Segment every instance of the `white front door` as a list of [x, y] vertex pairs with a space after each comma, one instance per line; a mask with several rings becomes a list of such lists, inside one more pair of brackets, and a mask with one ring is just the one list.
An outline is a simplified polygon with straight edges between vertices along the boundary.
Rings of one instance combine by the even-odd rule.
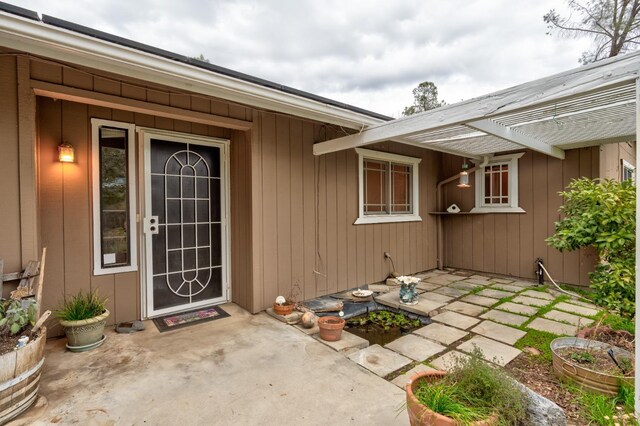
[[152, 317], [228, 301], [228, 267], [227, 242], [228, 216], [227, 209], [228, 141], [143, 129], [144, 174], [145, 211], [143, 221], [145, 255], [146, 317]]

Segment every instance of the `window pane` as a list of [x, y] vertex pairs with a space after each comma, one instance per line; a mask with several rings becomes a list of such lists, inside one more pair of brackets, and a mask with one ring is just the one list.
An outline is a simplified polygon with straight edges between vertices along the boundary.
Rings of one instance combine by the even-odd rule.
[[411, 166], [395, 164], [392, 164], [392, 172], [391, 176], [392, 182], [392, 198], [391, 213], [411, 213]]
[[364, 210], [365, 214], [378, 214], [387, 212], [387, 163], [365, 160], [363, 165], [364, 169]]
[[484, 204], [492, 205], [509, 204], [509, 164], [500, 164], [485, 167], [484, 172]]
[[128, 189], [127, 150], [127, 131], [123, 129], [101, 127], [99, 132], [100, 212], [101, 260], [103, 268], [116, 267], [130, 265], [130, 251]]

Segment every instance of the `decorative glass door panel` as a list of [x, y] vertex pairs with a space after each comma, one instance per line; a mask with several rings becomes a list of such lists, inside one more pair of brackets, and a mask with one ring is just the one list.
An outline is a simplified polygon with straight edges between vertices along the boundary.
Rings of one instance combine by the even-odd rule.
[[224, 239], [225, 211], [223, 160], [225, 147], [218, 144], [202, 144], [182, 141], [171, 138], [148, 135], [145, 139], [145, 149], [147, 192], [147, 211], [145, 219], [145, 230], [147, 241], [147, 298], [147, 307], [149, 316], [188, 309], [194, 307], [226, 301]]

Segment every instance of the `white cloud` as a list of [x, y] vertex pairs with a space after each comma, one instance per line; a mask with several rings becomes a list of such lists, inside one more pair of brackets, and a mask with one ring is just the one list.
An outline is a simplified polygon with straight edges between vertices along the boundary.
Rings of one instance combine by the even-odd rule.
[[215, 64], [382, 113], [397, 116], [404, 107], [412, 102], [411, 90], [421, 81], [430, 80], [436, 83], [442, 98], [451, 103], [578, 66], [578, 57], [589, 45], [589, 39], [563, 39], [546, 35], [542, 15], [552, 8], [563, 9], [557, 0], [530, 2], [508, 0], [406, 1], [281, 0], [265, 1], [138, 0], [57, 0], [24, 0], [18, 5], [46, 14], [190, 56], [203, 54]]

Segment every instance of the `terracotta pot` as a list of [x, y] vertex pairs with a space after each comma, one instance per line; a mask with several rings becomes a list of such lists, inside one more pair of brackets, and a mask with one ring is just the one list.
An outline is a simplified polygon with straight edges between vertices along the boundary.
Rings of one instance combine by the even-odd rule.
[[288, 315], [292, 313], [294, 308], [294, 304], [290, 304], [280, 305], [274, 303], [273, 308], [275, 313], [283, 316]]
[[[405, 387], [406, 393], [406, 404], [411, 426], [455, 426], [457, 423], [452, 419], [437, 413], [431, 410], [424, 405], [415, 397], [414, 390], [416, 390], [419, 384], [425, 382], [434, 383], [444, 378], [447, 373], [443, 371], [430, 371], [420, 372], [411, 377]], [[489, 419], [471, 423], [474, 426], [490, 426], [496, 423], [496, 417], [490, 417]]]
[[320, 338], [326, 341], [336, 341], [340, 340], [342, 331], [345, 324], [345, 320], [341, 318], [333, 316], [319, 317], [317, 322], [320, 332]]

